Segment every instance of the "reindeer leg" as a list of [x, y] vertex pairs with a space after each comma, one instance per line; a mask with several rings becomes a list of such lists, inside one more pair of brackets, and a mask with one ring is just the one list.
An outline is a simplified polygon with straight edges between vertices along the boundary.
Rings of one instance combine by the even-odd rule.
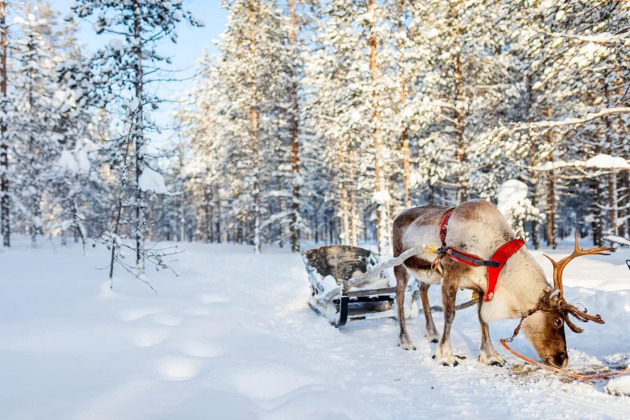
[[425, 329], [425, 335], [431, 343], [438, 343], [439, 335], [435, 326], [432, 316], [431, 309], [428, 297], [428, 289], [430, 288], [430, 284], [422, 282], [420, 282], [420, 295], [426, 324]]
[[484, 364], [494, 366], [502, 366], [507, 362], [498, 354], [491, 341], [488, 323], [484, 322], [481, 316], [481, 310], [483, 302], [483, 293], [480, 293], [479, 298], [477, 302], [478, 316], [481, 328], [481, 343], [479, 361]]
[[444, 331], [435, 354], [433, 357], [435, 359], [440, 363], [446, 366], [457, 366], [458, 364], [453, 354], [450, 339], [450, 335], [451, 327], [455, 317], [456, 309], [456, 305], [455, 304], [458, 285], [454, 278], [450, 278], [446, 273], [442, 285], [442, 300], [444, 308]]
[[407, 332], [406, 327], [404, 308], [405, 292], [409, 277], [407, 270], [401, 265], [394, 267], [394, 272], [396, 279], [396, 296], [397, 310], [400, 329], [399, 339], [401, 347], [406, 350], [415, 350], [416, 348], [410, 339]]

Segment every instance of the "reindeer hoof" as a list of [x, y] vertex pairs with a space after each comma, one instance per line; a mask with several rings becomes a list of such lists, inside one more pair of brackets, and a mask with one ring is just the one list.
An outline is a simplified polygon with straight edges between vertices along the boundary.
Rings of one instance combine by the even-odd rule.
[[416, 348], [412, 341], [406, 335], [401, 335], [399, 343], [399, 346], [406, 350], [416, 350]]
[[431, 343], [438, 343], [439, 341], [440, 336], [439, 335], [435, 329], [427, 328], [425, 334], [425, 338]]
[[399, 346], [400, 347], [407, 351], [412, 350], [416, 350], [416, 348], [413, 344], [409, 343], [400, 343]]
[[489, 348], [483, 348], [480, 350], [479, 361], [481, 363], [490, 366], [498, 366], [500, 367], [505, 365], [506, 361], [492, 348], [488, 349]]
[[445, 366], [457, 366], [459, 363], [452, 355], [448, 356], [440, 355], [439, 352], [439, 348], [437, 353], [432, 356], [432, 358], [442, 365]]

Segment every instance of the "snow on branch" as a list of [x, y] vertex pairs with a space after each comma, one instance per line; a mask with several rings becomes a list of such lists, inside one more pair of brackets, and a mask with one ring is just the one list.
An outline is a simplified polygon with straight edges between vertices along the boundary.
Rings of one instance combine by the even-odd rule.
[[142, 191], [153, 192], [159, 194], [168, 194], [168, 193], [163, 176], [155, 171], [149, 168], [145, 168], [140, 177], [138, 183], [139, 183], [139, 187]]
[[597, 112], [589, 113], [580, 118], [569, 118], [557, 121], [542, 121], [530, 123], [520, 123], [512, 125], [507, 128], [510, 130], [526, 130], [544, 128], [551, 128], [572, 125], [582, 124], [590, 121], [599, 118], [609, 115], [630, 113], [630, 107], [615, 107], [613, 108], [608, 108]]
[[604, 154], [599, 154], [585, 161], [562, 161], [548, 162], [532, 167], [533, 170], [540, 171], [548, 171], [565, 168], [580, 168], [606, 170], [630, 170], [630, 163], [623, 158]]
[[553, 37], [559, 38], [572, 39], [580, 41], [601, 44], [613, 44], [622, 41], [623, 36], [618, 36], [614, 34], [607, 33], [587, 36], [588, 35], [581, 35], [577, 34], [556, 32], [548, 31], [543, 31], [544, 34]]

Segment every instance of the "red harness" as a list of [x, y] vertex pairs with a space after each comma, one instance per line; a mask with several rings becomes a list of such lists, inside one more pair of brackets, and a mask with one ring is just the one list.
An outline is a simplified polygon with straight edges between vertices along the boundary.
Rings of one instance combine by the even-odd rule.
[[492, 300], [499, 275], [507, 260], [519, 250], [526, 242], [522, 239], [514, 239], [507, 242], [500, 247], [492, 256], [489, 260], [484, 260], [478, 256], [461, 251], [446, 245], [446, 238], [448, 222], [454, 209], [452, 207], [445, 215], [442, 221], [440, 229], [440, 238], [443, 246], [437, 251], [441, 254], [446, 255], [450, 258], [458, 262], [475, 267], [483, 266], [487, 266], [488, 282], [488, 287], [484, 297], [484, 301]]

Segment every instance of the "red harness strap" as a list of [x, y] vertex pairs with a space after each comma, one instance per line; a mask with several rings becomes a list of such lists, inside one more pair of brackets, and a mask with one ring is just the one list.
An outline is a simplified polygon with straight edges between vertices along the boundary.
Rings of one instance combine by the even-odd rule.
[[487, 266], [488, 282], [488, 287], [484, 297], [484, 301], [492, 300], [499, 275], [503, 267], [509, 258], [521, 248], [526, 242], [522, 239], [517, 239], [511, 240], [502, 245], [493, 255], [489, 260], [484, 260], [478, 256], [471, 254], [446, 246], [446, 238], [448, 227], [448, 223], [454, 208], [447, 211], [442, 221], [440, 229], [440, 238], [442, 243], [442, 247], [438, 252], [458, 262], [475, 267], [482, 266]]
[[486, 302], [492, 299], [498, 278], [501, 271], [508, 259], [522, 247], [526, 242], [522, 239], [514, 239], [502, 245], [493, 255], [490, 260], [500, 263], [498, 266], [487, 266], [488, 276], [488, 289], [485, 294], [484, 299]]
[[442, 243], [442, 247], [446, 247], [446, 240], [447, 228], [448, 222], [455, 208], [450, 208], [444, 216], [441, 224], [440, 231], [440, 238]]

